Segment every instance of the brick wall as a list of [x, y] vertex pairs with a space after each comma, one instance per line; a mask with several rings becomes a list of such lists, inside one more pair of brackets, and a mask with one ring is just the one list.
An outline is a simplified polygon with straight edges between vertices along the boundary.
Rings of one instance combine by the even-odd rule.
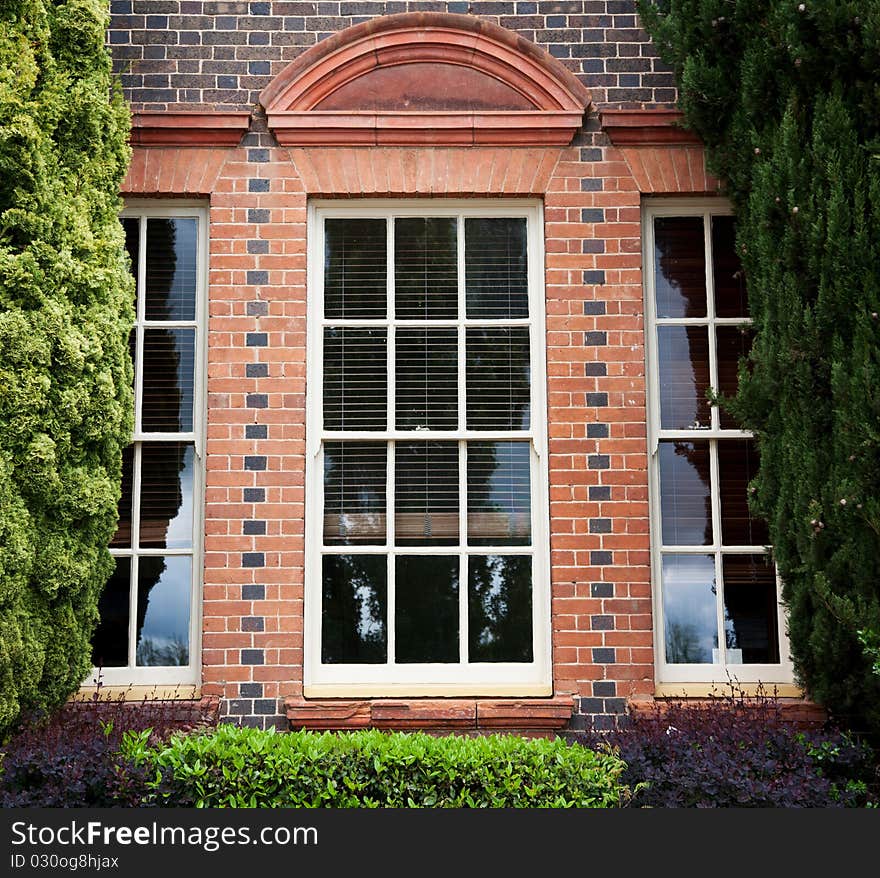
[[164, 109], [173, 104], [190, 108], [249, 109], [257, 103], [259, 92], [284, 66], [317, 41], [348, 26], [382, 14], [434, 11], [473, 14], [502, 26], [541, 46], [578, 76], [591, 91], [596, 105], [640, 106], [674, 104], [676, 93], [672, 74], [656, 53], [637, 20], [634, 0], [602, 0], [523, 2], [423, 2], [307, 2], [224, 0], [111, 0], [110, 48], [129, 100], [139, 109]]

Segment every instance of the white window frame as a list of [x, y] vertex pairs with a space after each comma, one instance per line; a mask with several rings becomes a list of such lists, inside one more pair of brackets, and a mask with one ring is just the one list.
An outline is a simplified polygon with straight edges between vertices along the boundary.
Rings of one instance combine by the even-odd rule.
[[[543, 209], [540, 201], [515, 199], [467, 200], [413, 198], [404, 200], [311, 201], [308, 208], [308, 250], [307, 379], [304, 667], [305, 697], [417, 695], [548, 695], [552, 693], [549, 532], [548, 527], [549, 490], [548, 481], [545, 367]], [[459, 440], [459, 504], [462, 534], [459, 546], [394, 546], [393, 515], [389, 514], [388, 545], [347, 547], [353, 552], [340, 552], [340, 546], [328, 547], [328, 554], [369, 553], [383, 555], [500, 555], [528, 554], [533, 556], [532, 605], [533, 662], [525, 663], [321, 664], [323, 460], [323, 442], [342, 438], [381, 441]], [[389, 327], [406, 326], [457, 327], [459, 335], [459, 430], [322, 432], [323, 366], [323, 328], [327, 326]], [[398, 320], [394, 318], [393, 217], [458, 216], [462, 229], [464, 217], [525, 217], [527, 224], [529, 318], [496, 320], [464, 318], [464, 236], [458, 235], [459, 307], [457, 320]], [[530, 440], [531, 452], [531, 546], [465, 546], [467, 470], [463, 464], [464, 440], [490, 441], [494, 440]], [[500, 327], [529, 327], [531, 370], [531, 428], [526, 431], [466, 430], [464, 406], [465, 394], [464, 336], [467, 326], [486, 326], [495, 323]], [[323, 318], [324, 218], [386, 218], [389, 238], [387, 275], [388, 309], [385, 319]], [[467, 576], [462, 574], [459, 583], [459, 643], [467, 645]], [[388, 427], [394, 427], [394, 348], [388, 344]], [[388, 581], [387, 624], [389, 663], [394, 644], [394, 576]], [[389, 511], [393, 505], [392, 472], [389, 466]]]
[[[643, 261], [643, 282], [646, 313], [646, 353], [647, 361], [650, 525], [656, 680], [660, 683], [705, 683], [725, 685], [732, 683], [793, 683], [794, 675], [786, 626], [785, 610], [781, 596], [781, 579], [776, 575], [777, 611], [777, 633], [780, 657], [780, 664], [736, 664], [727, 662], [723, 631], [723, 599], [716, 595], [717, 629], [719, 633], [720, 662], [713, 664], [668, 664], [665, 658], [665, 625], [662, 589], [662, 558], [666, 554], [714, 555], [716, 583], [723, 589], [722, 556], [734, 554], [765, 554], [765, 546], [722, 546], [718, 454], [718, 440], [751, 438], [752, 434], [746, 430], [721, 429], [718, 406], [711, 406], [711, 428], [699, 430], [660, 430], [660, 390], [657, 327], [667, 325], [710, 327], [709, 378], [711, 388], [718, 388], [716, 326], [742, 326], [752, 323], [751, 318], [715, 317], [713, 268], [711, 257], [711, 216], [733, 215], [729, 201], [716, 198], [689, 198], [684, 199], [645, 199], [642, 213]], [[709, 444], [713, 541], [711, 545], [668, 546], [663, 544], [660, 502], [659, 441], [667, 439], [702, 442]], [[700, 318], [658, 318], [656, 314], [654, 247], [654, 220], [659, 217], [690, 217], [703, 216], [707, 306], [707, 316]]]
[[[94, 668], [86, 685], [99, 682], [105, 686], [152, 685], [199, 685], [201, 675], [202, 584], [203, 580], [205, 476], [204, 453], [206, 438], [207, 313], [208, 209], [204, 202], [176, 200], [172, 201], [127, 200], [119, 218], [140, 218], [139, 233], [138, 297], [134, 330], [136, 334], [135, 391], [135, 426], [131, 442], [135, 445], [132, 485], [132, 531], [130, 548], [110, 548], [111, 556], [132, 558], [129, 599], [129, 664], [124, 667]], [[137, 577], [136, 557], [147, 556], [192, 556], [189, 640], [189, 663], [185, 666], [137, 666], [136, 660]], [[146, 549], [137, 547], [140, 513], [140, 467], [142, 442], [159, 440], [169, 442], [192, 442], [194, 450], [192, 549]], [[148, 328], [195, 328], [193, 427], [192, 432], [144, 432], [140, 430], [142, 405], [144, 332]], [[146, 243], [146, 218], [192, 217], [197, 220], [197, 258], [195, 320], [151, 321], [145, 319]]]

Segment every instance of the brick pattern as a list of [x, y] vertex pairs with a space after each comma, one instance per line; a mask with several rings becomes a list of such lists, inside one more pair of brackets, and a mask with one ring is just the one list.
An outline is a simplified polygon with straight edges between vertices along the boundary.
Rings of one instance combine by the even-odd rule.
[[221, 0], [110, 0], [109, 47], [127, 95], [137, 109], [250, 109], [267, 83], [304, 50], [329, 35], [376, 16], [405, 12], [446, 12], [477, 15], [509, 29], [541, 47], [571, 70], [591, 90], [595, 104], [628, 107], [675, 104], [676, 93], [672, 72], [662, 63], [638, 22], [634, 0], [542, 0], [538, 2], [491, 0], [487, 2], [320, 2]]

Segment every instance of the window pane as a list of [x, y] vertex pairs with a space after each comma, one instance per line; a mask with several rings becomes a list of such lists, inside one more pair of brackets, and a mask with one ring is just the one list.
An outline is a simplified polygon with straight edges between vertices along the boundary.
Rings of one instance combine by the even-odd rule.
[[713, 275], [714, 279], [715, 312], [717, 317], [743, 317], [748, 315], [748, 307], [745, 280], [740, 261], [736, 251], [734, 220], [732, 216], [712, 216]]
[[386, 539], [386, 488], [387, 448], [385, 444], [327, 442], [324, 448], [324, 543], [328, 545], [383, 544]]
[[139, 253], [140, 242], [139, 221], [137, 218], [127, 217], [121, 219], [125, 241], [125, 246], [131, 261], [130, 270], [135, 279], [137, 286], [138, 275]]
[[661, 429], [710, 429], [710, 407], [706, 395], [709, 384], [709, 345], [707, 328], [703, 326], [659, 326], [658, 331], [659, 370]]
[[527, 442], [468, 442], [468, 544], [473, 545], [528, 545], [531, 539], [530, 474], [530, 448]]
[[322, 662], [327, 664], [346, 663], [383, 663], [387, 661], [386, 611], [387, 591], [387, 558], [383, 555], [325, 555], [323, 559], [322, 645]]
[[529, 662], [533, 659], [532, 636], [532, 560], [530, 556], [470, 556], [468, 560], [468, 603], [469, 633], [468, 656], [470, 662]]
[[758, 454], [756, 444], [748, 439], [718, 442], [722, 542], [726, 545], [753, 546], [764, 546], [770, 544], [766, 522], [757, 517], [751, 515], [748, 505], [748, 484], [756, 476], [758, 468]]
[[326, 430], [385, 430], [387, 426], [387, 342], [385, 329], [324, 328], [324, 365], [323, 382], [324, 425]]
[[128, 663], [130, 580], [131, 559], [127, 557], [116, 557], [115, 571], [105, 586], [98, 603], [99, 622], [92, 638], [92, 665], [98, 668], [125, 667]]
[[191, 596], [192, 560], [190, 556], [141, 556], [138, 561], [138, 604], [136, 662], [138, 666], [186, 666], [189, 662], [189, 629]]
[[757, 664], [776, 664], [780, 661], [779, 653], [775, 570], [764, 554], [748, 555], [727, 555], [722, 558], [724, 585], [725, 635], [728, 663]]
[[[717, 362], [719, 391], [726, 396], [734, 397], [738, 388], [738, 367], [740, 359], [747, 356], [752, 345], [753, 333], [751, 329], [732, 326], [717, 326], [716, 330], [717, 344]], [[723, 407], [719, 407], [720, 425], [722, 429], [741, 429], [740, 423]]]
[[466, 373], [467, 429], [528, 430], [530, 425], [530, 371], [529, 336], [527, 328], [492, 329], [476, 328], [467, 330]]
[[395, 316], [400, 319], [455, 319], [457, 315], [458, 287], [457, 246], [457, 221], [454, 217], [445, 218], [396, 218], [395, 223]]
[[454, 430], [458, 427], [457, 379], [458, 364], [457, 329], [398, 329], [396, 333], [396, 364], [395, 368], [396, 400], [396, 428], [403, 430], [413, 429]]
[[664, 555], [662, 564], [666, 662], [672, 664], [707, 664], [719, 661], [716, 603], [715, 561], [712, 555]]
[[662, 532], [662, 543], [667, 546], [712, 545], [712, 527], [709, 444], [675, 441], [664, 441], [659, 443], [658, 453], [660, 472], [660, 489]]
[[144, 442], [142, 447], [140, 513], [140, 543], [141, 548], [192, 548], [193, 513], [194, 447], [192, 443], [165, 442]]
[[459, 661], [459, 558], [455, 556], [397, 556], [395, 560], [395, 598], [396, 608], [395, 631], [395, 658], [398, 663], [416, 663], [433, 662], [446, 663]]
[[186, 328], [144, 329], [144, 365], [141, 420], [143, 432], [191, 432], [193, 428], [195, 346], [195, 330]]
[[387, 227], [385, 219], [361, 219], [327, 218], [325, 223], [324, 286], [324, 317], [357, 318], [383, 318], [387, 316]]
[[522, 218], [466, 218], [465, 225], [466, 314], [468, 318], [486, 319], [499, 318], [528, 318], [528, 293], [526, 220]]
[[130, 445], [122, 451], [122, 479], [121, 494], [118, 506], [118, 521], [117, 530], [111, 541], [110, 546], [114, 548], [130, 547], [132, 534], [133, 470], [134, 446]]
[[702, 217], [657, 217], [654, 222], [655, 252], [655, 288], [657, 316], [661, 318], [705, 317], [707, 313], [706, 304], [704, 234]]
[[147, 218], [145, 319], [150, 320], [194, 320], [197, 270], [197, 220], [193, 218], [172, 217], [160, 218]]
[[395, 543], [402, 546], [421, 545], [453, 545], [459, 543], [459, 493], [458, 444], [454, 442], [422, 442], [400, 443], [395, 446]]

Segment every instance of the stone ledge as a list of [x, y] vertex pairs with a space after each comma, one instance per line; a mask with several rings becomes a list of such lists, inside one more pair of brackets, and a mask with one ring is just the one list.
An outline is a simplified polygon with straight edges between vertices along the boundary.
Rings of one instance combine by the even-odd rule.
[[[781, 697], [775, 700], [775, 706], [779, 711], [783, 721], [801, 729], [815, 729], [825, 724], [829, 718], [827, 710], [821, 706], [804, 698]], [[703, 697], [647, 697], [629, 699], [628, 704], [629, 713], [634, 716], [649, 717], [657, 710], [661, 712], [672, 705], [683, 704], [689, 706], [706, 707], [718, 701]], [[774, 706], [759, 699], [746, 696], [741, 702], [737, 699], [737, 705], [741, 704], [747, 710], [757, 713], [764, 711], [773, 711]]]
[[459, 731], [466, 733], [488, 733], [496, 731], [535, 733], [551, 733], [562, 729], [570, 722], [575, 703], [571, 696], [558, 696], [550, 698], [494, 699], [454, 698], [343, 700], [308, 700], [290, 697], [284, 701], [290, 729], [339, 730], [368, 728], [429, 731], [438, 733]]

